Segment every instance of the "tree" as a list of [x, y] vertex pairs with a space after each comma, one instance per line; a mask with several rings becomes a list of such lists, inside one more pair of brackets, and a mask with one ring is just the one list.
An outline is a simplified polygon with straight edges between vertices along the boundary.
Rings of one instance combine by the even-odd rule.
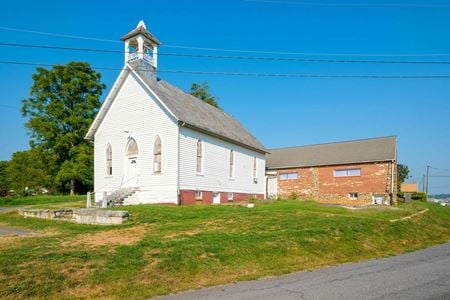
[[7, 175], [6, 170], [8, 163], [7, 161], [0, 161], [0, 197], [6, 196], [8, 194], [9, 188], [9, 181]]
[[397, 167], [397, 175], [398, 181], [397, 179], [398, 185], [398, 189], [400, 192], [400, 186], [404, 181], [410, 177], [409, 174], [410, 171], [409, 170], [408, 166], [402, 164], [398, 164]]
[[205, 81], [200, 84], [194, 83], [192, 85], [190, 90], [190, 94], [199, 99], [215, 107], [220, 108], [217, 102], [217, 98], [212, 95], [209, 91], [209, 86], [207, 82]]
[[47, 153], [43, 153], [39, 147], [37, 147], [30, 150], [15, 152], [12, 157], [11, 161], [9, 161], [6, 168], [6, 172], [9, 183], [9, 187], [20, 194], [24, 194], [27, 189], [39, 191], [42, 188], [46, 188], [51, 190], [54, 185], [52, 181], [51, 166], [51, 154]]
[[56, 168], [55, 176], [61, 187], [70, 189], [70, 194], [74, 194], [77, 186], [92, 182], [93, 164], [93, 159], [87, 157], [92, 157], [93, 153], [92, 145], [83, 139], [100, 107], [100, 97], [105, 86], [100, 80], [101, 74], [92, 69], [88, 63], [82, 62], [71, 62], [65, 65], [56, 65], [52, 69], [38, 68], [32, 77], [34, 82], [31, 88], [29, 99], [23, 100], [22, 112], [24, 117], [29, 117], [26, 127], [31, 137], [30, 144], [32, 148], [38, 147], [54, 156]]

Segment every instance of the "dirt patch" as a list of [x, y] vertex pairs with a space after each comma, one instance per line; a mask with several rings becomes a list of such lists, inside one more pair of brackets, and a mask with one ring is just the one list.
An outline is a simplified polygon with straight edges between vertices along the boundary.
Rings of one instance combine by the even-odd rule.
[[16, 247], [22, 242], [26, 241], [27, 240], [45, 237], [55, 236], [55, 235], [59, 234], [59, 231], [53, 230], [44, 230], [46, 231], [41, 231], [33, 232], [32, 234], [22, 235], [2, 235], [0, 239], [0, 248], [5, 248], [13, 246]]
[[181, 237], [186, 236], [194, 236], [203, 231], [199, 229], [191, 229], [193, 230], [181, 231], [177, 232], [169, 233], [164, 236], [167, 239], [172, 239]]
[[61, 245], [66, 247], [77, 246], [81, 245], [93, 248], [108, 245], [131, 245], [136, 243], [142, 239], [147, 231], [147, 227], [142, 225], [124, 229], [111, 230], [90, 234], [81, 235], [71, 240], [62, 243]]

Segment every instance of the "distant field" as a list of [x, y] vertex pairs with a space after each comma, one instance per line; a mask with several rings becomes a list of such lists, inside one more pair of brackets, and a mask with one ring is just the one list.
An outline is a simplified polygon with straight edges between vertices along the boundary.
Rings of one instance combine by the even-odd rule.
[[0, 198], [0, 207], [23, 206], [55, 207], [68, 206], [78, 207], [85, 206], [86, 196], [84, 195], [68, 196], [54, 195], [56, 196], [48, 195], [43, 195], [41, 196], [13, 197]]
[[[269, 204], [259, 204], [251, 209], [235, 205], [209, 206], [180, 206], [145, 205], [125, 207], [133, 217], [128, 224], [110, 227], [76, 224], [29, 218], [25, 219], [15, 213], [0, 214], [0, 224], [31, 229], [39, 233], [33, 236], [0, 238], [0, 299], [40, 298], [121, 298], [141, 299], [178, 291], [274, 275], [407, 252], [450, 240], [450, 208], [428, 203], [414, 203], [402, 205], [399, 209], [374, 209], [352, 210], [336, 207], [327, 207], [316, 203], [303, 201], [277, 201]], [[427, 208], [427, 212], [403, 221], [389, 222], [415, 213]]]

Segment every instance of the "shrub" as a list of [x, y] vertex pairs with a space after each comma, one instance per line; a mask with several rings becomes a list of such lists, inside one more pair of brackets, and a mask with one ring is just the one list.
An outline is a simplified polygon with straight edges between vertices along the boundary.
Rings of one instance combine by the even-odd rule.
[[426, 193], [420, 192], [415, 192], [417, 193], [413, 193], [411, 197], [412, 200], [416, 200], [418, 201], [425, 202], [427, 201], [427, 197]]

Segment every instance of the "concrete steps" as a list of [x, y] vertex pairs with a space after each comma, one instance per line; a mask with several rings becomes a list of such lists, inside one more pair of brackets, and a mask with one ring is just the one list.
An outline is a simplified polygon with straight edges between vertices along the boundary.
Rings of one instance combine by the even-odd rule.
[[[136, 193], [139, 189], [140, 188], [131, 187], [127, 187], [125, 188], [121, 188], [117, 190], [111, 192], [106, 196], [107, 198], [107, 207], [122, 206], [124, 203], [126, 199], [134, 199], [131, 197], [135, 196], [136, 198]], [[101, 206], [101, 203], [95, 203], [95, 206]]]

